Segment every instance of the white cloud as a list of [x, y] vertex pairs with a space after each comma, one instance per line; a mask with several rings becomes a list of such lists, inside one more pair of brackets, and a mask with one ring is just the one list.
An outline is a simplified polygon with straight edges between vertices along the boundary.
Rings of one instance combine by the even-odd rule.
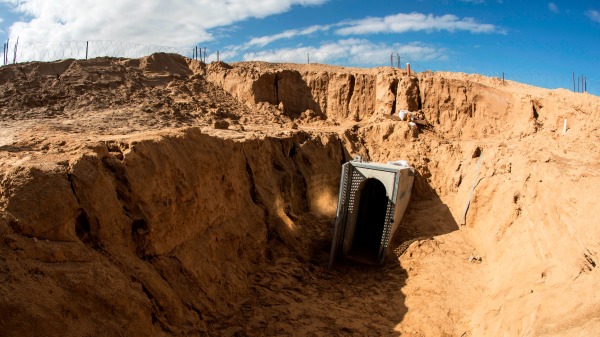
[[446, 30], [450, 31], [463, 30], [475, 33], [502, 33], [504, 32], [493, 25], [476, 23], [473, 18], [467, 18], [460, 20], [455, 15], [446, 15], [439, 17], [419, 13], [405, 14], [400, 14], [384, 17], [372, 17], [359, 20], [349, 21], [343, 21], [335, 24], [327, 25], [316, 25], [300, 29], [295, 29], [287, 30], [277, 34], [264, 36], [253, 38], [242, 46], [237, 47], [238, 51], [255, 47], [263, 47], [273, 42], [284, 39], [291, 39], [300, 36], [308, 35], [319, 32], [326, 32], [335, 27], [344, 27], [336, 30], [336, 33], [340, 35], [357, 35], [387, 32], [392, 33], [402, 33], [410, 31], [421, 31]]
[[467, 31], [473, 33], [503, 33], [496, 25], [479, 23], [472, 18], [465, 18], [461, 19], [454, 15], [448, 14], [441, 16], [427, 15], [420, 13], [416, 13], [406, 14], [400, 13], [384, 17], [373, 17], [347, 22], [348, 26], [337, 30], [336, 33], [341, 35], [387, 33], [403, 33], [413, 31], [424, 31], [428, 32], [437, 31], [447, 31], [451, 32], [460, 31]]
[[254, 53], [247, 53], [242, 56], [244, 61], [257, 60], [269, 62], [280, 62], [307, 63], [307, 53], [311, 63], [324, 63], [354, 65], [388, 65], [391, 53], [399, 53], [402, 59], [406, 61], [427, 61], [439, 59], [446, 59], [445, 50], [440, 48], [436, 48], [419, 42], [415, 42], [407, 44], [385, 44], [374, 43], [368, 40], [351, 38], [332, 42], [324, 43], [316, 47], [312, 46], [267, 50], [261, 51]]
[[557, 5], [555, 3], [551, 2], [549, 3], [548, 4], [548, 8], [551, 12], [558, 13], [559, 13], [559, 9]]
[[10, 28], [10, 36], [30, 41], [106, 40], [115, 40], [176, 46], [187, 46], [212, 39], [210, 29], [229, 25], [250, 18], [260, 18], [288, 11], [295, 5], [307, 6], [324, 4], [327, 0], [265, 0], [259, 1], [237, 0], [220, 1], [208, 0], [173, 0], [169, 1], [153, 0], [138, 1], [134, 0], [108, 1], [86, 0], [0, 0], [13, 6], [14, 10], [32, 19], [25, 22], [16, 22]]
[[329, 25], [322, 26], [318, 25], [314, 25], [306, 28], [301, 29], [297, 29], [287, 30], [283, 32], [274, 35], [252, 38], [249, 42], [245, 44], [245, 48], [258, 47], [263, 47], [275, 41], [283, 39], [290, 39], [299, 36], [309, 35], [318, 32], [326, 31], [330, 29]]
[[600, 23], [600, 12], [596, 10], [589, 10], [585, 12], [585, 13], [588, 18], [595, 22]]

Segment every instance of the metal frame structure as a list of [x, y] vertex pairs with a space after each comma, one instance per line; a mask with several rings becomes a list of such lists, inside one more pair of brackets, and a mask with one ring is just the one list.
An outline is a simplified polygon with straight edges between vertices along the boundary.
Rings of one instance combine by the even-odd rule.
[[359, 159], [346, 163], [342, 166], [334, 235], [332, 245], [329, 265], [330, 269], [338, 258], [354, 259], [350, 255], [357, 226], [367, 226], [371, 224], [362, 224], [358, 218], [360, 201], [366, 181], [370, 179], [377, 179], [385, 188], [387, 202], [382, 233], [376, 260], [371, 262], [381, 265], [385, 262], [388, 247], [393, 234], [401, 221], [409, 201], [415, 174], [414, 169], [409, 166], [402, 166], [391, 164], [364, 162]]

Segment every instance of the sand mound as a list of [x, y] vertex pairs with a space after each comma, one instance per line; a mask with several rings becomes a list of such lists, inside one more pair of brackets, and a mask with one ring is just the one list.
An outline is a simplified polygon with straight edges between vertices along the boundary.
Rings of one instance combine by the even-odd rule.
[[[365, 69], [312, 65], [249, 63], [207, 65], [175, 55], [157, 54], [136, 60], [106, 58], [12, 65], [0, 68], [0, 330], [7, 336], [39, 335], [50, 336], [110, 335], [161, 336], [213, 335], [232, 336], [294, 335], [511, 336], [591, 336], [600, 330], [600, 296], [597, 289], [600, 236], [596, 187], [600, 185], [600, 97], [559, 90], [547, 90], [495, 78], [453, 73], [421, 73], [409, 78], [396, 68]], [[374, 161], [406, 159], [418, 169], [410, 204], [384, 268], [346, 264], [327, 270], [341, 165], [356, 155]], [[402, 110], [420, 111], [425, 122], [419, 133], [387, 117]]]

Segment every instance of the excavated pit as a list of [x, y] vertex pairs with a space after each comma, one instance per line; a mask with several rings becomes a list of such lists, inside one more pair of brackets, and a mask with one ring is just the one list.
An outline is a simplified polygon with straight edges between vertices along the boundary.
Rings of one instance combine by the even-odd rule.
[[[447, 73], [422, 73], [407, 79], [401, 70], [340, 68], [320, 65], [275, 65], [262, 63], [204, 64], [173, 55], [157, 54], [137, 60], [101, 59], [13, 65], [0, 68], [0, 171], [3, 177], [0, 186], [0, 330], [7, 336], [37, 335], [234, 336], [292, 335], [297, 336], [492, 336], [585, 336], [599, 330], [600, 295], [596, 292], [600, 226], [596, 226], [597, 196], [590, 187], [600, 184], [599, 97], [536, 88], [483, 76]], [[327, 269], [342, 164], [356, 155], [379, 163], [404, 158], [417, 168], [412, 198], [383, 268], [347, 262]], [[420, 110], [429, 125], [416, 135], [406, 123], [386, 118], [401, 109]], [[368, 257], [372, 243], [367, 238], [353, 242], [357, 253]], [[371, 216], [371, 204], [376, 198], [364, 198], [365, 217]], [[569, 131], [562, 135], [563, 119], [569, 118]], [[369, 189], [378, 195], [376, 182]]]

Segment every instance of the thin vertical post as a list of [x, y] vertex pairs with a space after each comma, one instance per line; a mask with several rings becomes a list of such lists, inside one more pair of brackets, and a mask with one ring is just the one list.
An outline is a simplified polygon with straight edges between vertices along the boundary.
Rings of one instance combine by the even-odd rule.
[[409, 77], [411, 76], [411, 72], [410, 63], [407, 63], [406, 65], [408, 78]]
[[390, 58], [391, 67], [393, 67], [393, 55], [394, 55], [392, 51]]
[[572, 72], [573, 89], [573, 91], [574, 93], [576, 89], [575, 88], [575, 79], [574, 72]]
[[18, 45], [19, 38], [18, 36], [16, 43], [15, 42], [14, 53], [13, 64], [15, 64], [17, 59], [17, 55]]
[[9, 41], [11, 40], [7, 39], [6, 46], [5, 64], [6, 66], [8, 63], [8, 59], [9, 55], [8, 57], [9, 47]]
[[87, 61], [88, 57], [89, 43], [89, 42], [90, 41], [86, 41], [86, 51], [85, 58]]
[[218, 49], [217, 52], [217, 62], [220, 62], [220, 55]]
[[584, 93], [587, 92], [587, 77], [584, 77]]
[[502, 83], [505, 84], [505, 75], [503, 71], [502, 74]]
[[307, 53], [307, 64], [310, 64], [310, 60], [309, 53]]
[[400, 63], [400, 56], [398, 52], [397, 55], [397, 65], [399, 69], [401, 68]]

